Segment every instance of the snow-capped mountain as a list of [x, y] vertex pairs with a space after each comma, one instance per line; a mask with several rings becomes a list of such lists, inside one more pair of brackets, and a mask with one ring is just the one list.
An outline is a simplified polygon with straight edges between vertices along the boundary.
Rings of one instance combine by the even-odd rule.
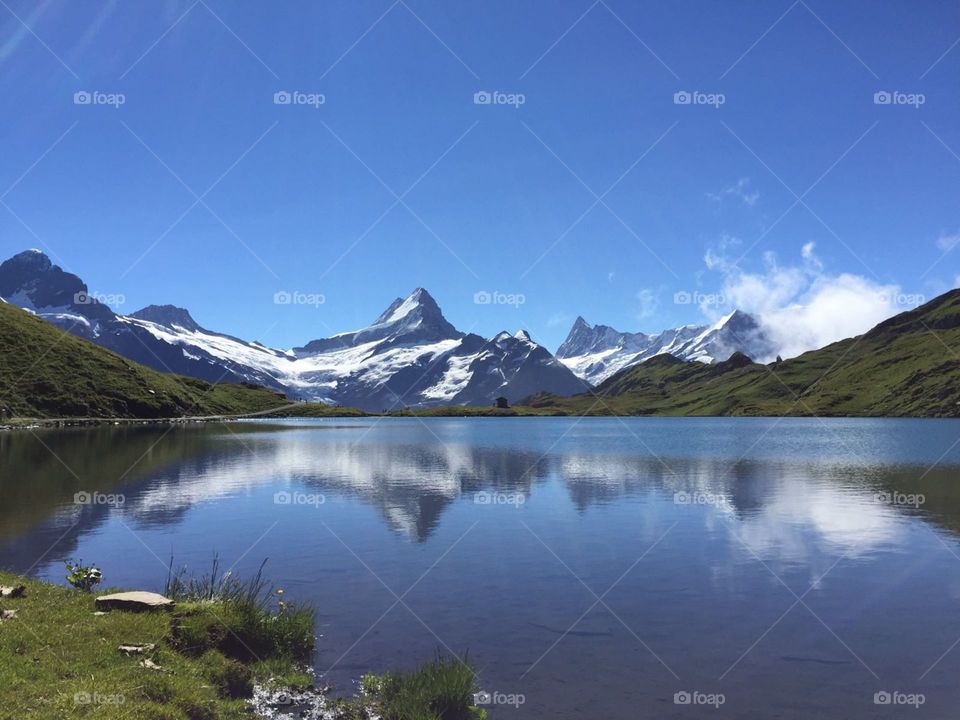
[[0, 297], [93, 342], [149, 367], [217, 382], [252, 382], [285, 392], [292, 398], [314, 400], [375, 410], [450, 404], [487, 405], [502, 395], [512, 402], [539, 390], [565, 396], [588, 389], [588, 385], [522, 330], [515, 335], [501, 333], [491, 340], [457, 331], [444, 317], [435, 300], [422, 288], [394, 301], [369, 327], [308, 342], [304, 346], [282, 351], [202, 328], [186, 310], [169, 305], [152, 305], [126, 316], [117, 314], [89, 294], [87, 287], [78, 276], [64, 272], [39, 251], [25, 251], [0, 264]]
[[640, 333], [624, 333], [604, 325], [591, 326], [582, 317], [578, 317], [566, 339], [557, 350], [556, 357], [579, 377], [593, 384], [597, 384], [623, 369], [660, 354], [667, 353], [684, 360], [693, 360], [710, 363], [726, 360], [735, 352], [739, 351], [758, 361], [768, 361], [775, 352], [773, 344], [754, 317], [736, 309], [712, 325], [704, 326], [688, 325], [666, 330], [656, 335]]

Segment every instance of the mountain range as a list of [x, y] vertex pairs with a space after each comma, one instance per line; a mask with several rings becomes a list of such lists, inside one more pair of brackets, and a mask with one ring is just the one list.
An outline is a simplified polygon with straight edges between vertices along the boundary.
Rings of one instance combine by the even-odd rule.
[[666, 353], [683, 360], [694, 360], [705, 363], [722, 362], [738, 351], [762, 362], [774, 359], [777, 349], [754, 317], [736, 309], [712, 325], [689, 325], [667, 330], [655, 335], [621, 332], [605, 325], [590, 325], [582, 317], [578, 317], [566, 339], [557, 350], [556, 357], [579, 377], [595, 386], [620, 371], [658, 355]]
[[845, 339], [786, 360], [761, 365], [740, 352], [719, 363], [686, 362], [669, 354], [659, 355], [612, 375], [589, 392], [567, 398], [544, 394], [526, 400], [532, 412], [577, 415], [589, 414], [650, 415], [879, 416], [960, 417], [960, 290], [952, 290], [917, 308], [892, 317], [859, 336]]
[[[464, 404], [481, 413], [497, 396], [506, 396], [521, 414], [583, 414], [960, 416], [960, 289], [945, 293], [922, 306], [890, 318], [868, 332], [786, 360], [757, 363], [741, 349], [768, 359], [774, 349], [755, 318], [736, 311], [709, 326], [686, 326], [654, 335], [624, 333], [578, 319], [555, 357], [524, 330], [487, 339], [457, 330], [443, 315], [434, 299], [422, 288], [394, 301], [368, 326], [282, 351], [203, 328], [183, 308], [155, 304], [123, 316], [88, 295], [86, 286], [77, 276], [64, 272], [39, 251], [28, 251], [0, 264], [0, 384], [7, 388], [0, 406], [3, 415], [25, 417], [169, 417], [202, 414], [272, 413], [318, 415], [356, 411], [337, 408], [346, 405], [374, 411], [411, 409], [430, 414], [465, 413]], [[290, 400], [320, 400], [305, 406]]]
[[538, 391], [570, 396], [590, 387], [522, 329], [514, 334], [503, 332], [490, 339], [459, 331], [445, 319], [438, 305], [425, 289], [418, 288], [405, 298], [397, 298], [368, 327], [307, 342], [303, 346], [281, 351], [201, 327], [185, 309], [167, 305], [151, 305], [129, 315], [118, 314], [89, 294], [87, 286], [78, 276], [63, 271], [41, 252], [30, 249], [0, 264], [0, 297], [76, 335], [156, 370], [195, 377], [211, 383], [254, 383], [286, 394], [288, 398], [348, 406], [374, 411], [444, 405], [488, 405], [502, 395], [512, 402]]

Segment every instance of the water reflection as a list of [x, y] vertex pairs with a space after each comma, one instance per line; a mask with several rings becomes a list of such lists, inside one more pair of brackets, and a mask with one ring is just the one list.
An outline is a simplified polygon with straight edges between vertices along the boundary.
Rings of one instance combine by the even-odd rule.
[[[826, 431], [819, 421], [673, 420], [395, 420], [118, 429], [0, 434], [0, 564], [60, 581], [62, 559], [76, 554], [102, 565], [111, 583], [156, 589], [166, 574], [157, 558], [175, 550], [178, 562], [202, 568], [214, 550], [255, 567], [268, 556], [270, 577], [320, 609], [318, 671], [347, 693], [362, 672], [410, 665], [433, 655], [439, 641], [476, 659], [488, 688], [521, 691], [529, 698], [522, 717], [690, 717], [669, 702], [673, 691], [721, 686], [730, 701], [715, 717], [874, 717], [875, 679], [849, 650], [853, 650], [891, 687], [910, 688], [959, 634], [960, 565], [955, 534], [960, 527], [959, 450], [945, 455], [960, 427], [957, 423], [834, 421]], [[923, 683], [932, 717], [948, 717], [960, 699], [952, 679], [960, 669], [960, 649], [944, 659]], [[277, 506], [273, 495], [281, 491], [324, 495], [319, 507]], [[82, 490], [124, 494], [123, 506], [73, 503]], [[520, 507], [475, 504], [475, 492], [523, 494]], [[684, 680], [681, 686], [638, 640], [638, 636]], [[586, 588], [603, 594], [608, 605], [586, 613], [595, 599]], [[404, 596], [416, 618], [400, 606], [385, 585]], [[721, 684], [718, 679], [748, 648], [749, 652]], [[806, 599], [780, 620], [796, 599], [787, 588]], [[553, 645], [534, 670], [523, 675]]]
[[[37, 433], [9, 433], [0, 437], [0, 541], [4, 542], [4, 559], [17, 567], [62, 536], [61, 551], [69, 551], [79, 535], [94, 529], [114, 513], [141, 526], [173, 526], [193, 507], [268, 486], [306, 489], [329, 496], [346, 497], [375, 507], [387, 526], [419, 543], [427, 540], [453, 502], [482, 490], [536, 495], [536, 486], [552, 478], [559, 480], [578, 512], [627, 499], [660, 505], [663, 512], [676, 512], [684, 505], [695, 505], [707, 520], [734, 519], [737, 537], [757, 554], [800, 558], [809, 548], [810, 532], [829, 550], [854, 555], [896, 540], [901, 515], [917, 515], [952, 531], [960, 530], [960, 500], [954, 468], [893, 465], [866, 466], [841, 460], [694, 457], [654, 456], [648, 452], [575, 452], [501, 445], [480, 446], [466, 442], [440, 442], [435, 435], [414, 443], [364, 437], [369, 426], [354, 424], [294, 428], [261, 424], [238, 424], [230, 426], [104, 428]], [[76, 505], [73, 497], [80, 491], [123, 493], [124, 506]], [[925, 501], [920, 507], [885, 505], [876, 495], [886, 492], [921, 494]]]

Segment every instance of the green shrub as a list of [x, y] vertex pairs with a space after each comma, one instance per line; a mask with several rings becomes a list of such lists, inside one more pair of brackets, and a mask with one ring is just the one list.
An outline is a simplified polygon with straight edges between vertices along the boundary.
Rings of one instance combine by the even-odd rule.
[[466, 661], [458, 658], [445, 659], [439, 657], [434, 661], [426, 664], [411, 672], [394, 672], [379, 676], [366, 676], [363, 681], [364, 690], [373, 698], [377, 713], [385, 720], [479, 720], [486, 717], [485, 711], [474, 706], [475, 674]]
[[102, 573], [100, 569], [94, 566], [82, 566], [82, 560], [68, 561], [64, 564], [68, 572], [66, 578], [72, 586], [82, 591], [89, 592], [98, 584], [102, 581]]

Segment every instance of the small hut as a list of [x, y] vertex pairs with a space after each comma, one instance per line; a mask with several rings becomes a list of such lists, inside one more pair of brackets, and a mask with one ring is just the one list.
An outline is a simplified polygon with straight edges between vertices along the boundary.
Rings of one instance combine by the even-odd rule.
[[501, 396], [497, 397], [494, 404], [496, 408], [501, 409], [509, 409], [509, 403], [506, 397]]

